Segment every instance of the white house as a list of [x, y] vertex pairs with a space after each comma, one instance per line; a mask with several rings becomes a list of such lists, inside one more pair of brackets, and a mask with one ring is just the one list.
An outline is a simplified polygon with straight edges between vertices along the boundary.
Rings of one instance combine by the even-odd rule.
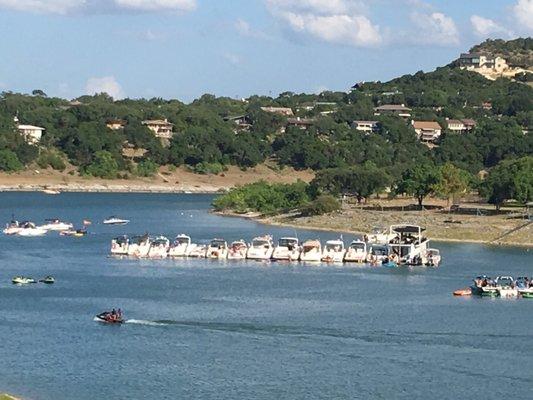
[[352, 122], [352, 127], [359, 131], [366, 133], [364, 134], [369, 134], [377, 131], [378, 129], [378, 121], [372, 121], [356, 120]]
[[173, 124], [164, 119], [165, 120], [148, 120], [142, 121], [142, 124], [146, 126], [154, 133], [156, 137], [163, 139], [171, 139], [173, 135]]
[[15, 117], [14, 120], [17, 124], [17, 128], [19, 132], [23, 137], [25, 141], [29, 144], [37, 144], [40, 142], [42, 135], [45, 130], [46, 129], [41, 127], [30, 125], [18, 124], [19, 121], [17, 117]]

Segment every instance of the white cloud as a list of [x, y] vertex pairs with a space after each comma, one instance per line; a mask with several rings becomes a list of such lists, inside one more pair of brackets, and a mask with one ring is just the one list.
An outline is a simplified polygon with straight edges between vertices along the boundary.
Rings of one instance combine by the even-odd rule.
[[414, 41], [422, 44], [447, 45], [454, 45], [459, 44], [459, 33], [456, 25], [452, 18], [440, 12], [433, 12], [429, 14], [414, 13], [410, 16], [417, 29], [416, 37]]
[[142, 12], [169, 11], [190, 11], [196, 9], [196, 0], [108, 0], [104, 1], [100, 0], [0, 0], [0, 8], [26, 12], [56, 14], [64, 15], [76, 12], [110, 12], [127, 9]]
[[478, 36], [485, 38], [487, 38], [493, 35], [499, 35], [512, 36], [511, 32], [506, 29], [491, 19], [486, 18], [476, 15], [472, 15], [470, 19], [472, 25], [474, 29], [474, 33]]
[[227, 52], [223, 54], [223, 57], [230, 63], [234, 65], [238, 65], [242, 63], [242, 61], [241, 57], [236, 54]]
[[295, 32], [311, 36], [326, 42], [359, 46], [374, 46], [383, 42], [378, 26], [374, 25], [364, 14], [365, 7], [359, 1], [349, 0], [265, 0], [271, 13], [287, 25]]
[[86, 89], [86, 94], [91, 95], [101, 93], [106, 93], [111, 96], [115, 99], [119, 99], [124, 98], [124, 94], [123, 90], [121, 86], [116, 80], [113, 76], [107, 76], [105, 77], [95, 77], [89, 78], [86, 84], [85, 91]]
[[519, 24], [530, 31], [533, 31], [533, 0], [518, 0], [517, 4], [513, 8], [513, 12]]

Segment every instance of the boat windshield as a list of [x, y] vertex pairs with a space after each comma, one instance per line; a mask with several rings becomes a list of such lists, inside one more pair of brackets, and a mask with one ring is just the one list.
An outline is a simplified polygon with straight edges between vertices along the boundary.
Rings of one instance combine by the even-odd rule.
[[343, 244], [339, 242], [328, 242], [325, 247], [327, 251], [333, 251], [337, 252], [342, 250], [343, 248]]
[[270, 247], [270, 242], [264, 239], [256, 239], [252, 241], [252, 246], [255, 247]]
[[147, 236], [136, 236], [132, 238], [132, 243], [135, 244], [143, 244], [149, 241]]
[[153, 241], [154, 246], [155, 245], [166, 245], [168, 242], [169, 241], [165, 238], [158, 238]]
[[278, 240], [278, 246], [283, 247], [292, 247], [297, 246], [299, 240], [295, 239], [286, 238], [282, 238]]
[[364, 250], [365, 248], [365, 244], [363, 243], [352, 243], [350, 246], [350, 248], [357, 250]]
[[222, 248], [226, 247], [226, 245], [225, 241], [221, 240], [212, 240], [210, 245], [211, 247]]
[[190, 243], [190, 239], [186, 237], [178, 237], [175, 239], [175, 243], [178, 244], [188, 244]]

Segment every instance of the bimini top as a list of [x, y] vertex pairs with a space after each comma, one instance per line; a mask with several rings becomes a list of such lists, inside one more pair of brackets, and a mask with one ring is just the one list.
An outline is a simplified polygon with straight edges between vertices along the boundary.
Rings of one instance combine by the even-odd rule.
[[393, 225], [389, 228], [391, 228], [391, 232], [394, 232], [402, 234], [409, 233], [418, 233], [426, 230], [425, 229], [419, 226], [413, 225]]

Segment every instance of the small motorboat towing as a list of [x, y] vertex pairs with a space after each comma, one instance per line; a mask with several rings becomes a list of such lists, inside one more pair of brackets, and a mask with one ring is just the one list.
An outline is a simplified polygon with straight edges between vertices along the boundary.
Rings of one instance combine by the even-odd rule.
[[39, 280], [40, 283], [49, 284], [54, 284], [55, 282], [55, 281], [54, 277], [50, 276], [46, 276], [45, 278]]
[[35, 279], [28, 277], [20, 276], [16, 276], [12, 278], [12, 283], [18, 285], [23, 285], [36, 283]]
[[119, 308], [118, 310], [113, 309], [112, 311], [105, 311], [95, 316], [95, 321], [103, 323], [112, 324], [122, 324], [124, 321], [123, 317], [122, 312]]

